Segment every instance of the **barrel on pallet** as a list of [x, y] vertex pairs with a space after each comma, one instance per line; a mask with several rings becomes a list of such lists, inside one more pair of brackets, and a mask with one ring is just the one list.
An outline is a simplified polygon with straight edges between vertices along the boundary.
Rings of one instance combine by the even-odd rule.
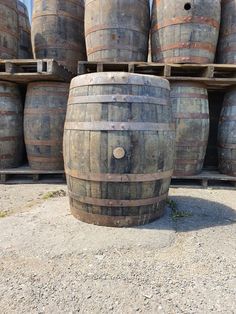
[[224, 174], [229, 175], [236, 176], [236, 88], [234, 88], [227, 93], [226, 93], [221, 114], [219, 126], [218, 139], [218, 146], [219, 168], [220, 172]]
[[29, 84], [27, 90], [24, 115], [24, 134], [28, 160], [31, 168], [37, 170], [59, 170], [63, 169], [63, 158], [62, 151], [63, 133], [69, 90], [69, 84], [58, 82], [35, 82]]
[[69, 0], [54, 0], [48, 1], [34, 0], [34, 7], [32, 23], [32, 42], [34, 57], [37, 58], [51, 58], [55, 59], [65, 66], [74, 73], [77, 73], [77, 61], [79, 60], [86, 61], [86, 54], [84, 32], [84, 1], [82, 0], [73, 1]]
[[169, 83], [164, 79], [152, 76], [117, 72], [85, 74], [72, 79], [64, 135], [64, 159], [72, 214], [80, 220], [94, 224], [120, 227], [144, 224], [156, 219], [163, 214], [172, 174], [173, 168], [175, 134], [169, 98]]
[[100, 0], [87, 0], [85, 7], [85, 32], [88, 61], [114, 61], [118, 62], [141, 61], [147, 61], [148, 51], [148, 44], [150, 24], [150, 17], [149, 0], [133, 0], [129, 1], [125, 0], [112, 0], [108, 1]]
[[203, 84], [186, 82], [177, 82], [171, 84], [171, 99], [172, 109], [176, 125], [176, 145], [175, 168], [174, 174], [177, 176], [185, 176], [197, 174], [201, 172], [203, 165], [208, 141], [209, 131], [209, 110], [207, 90]]
[[19, 42], [18, 27], [18, 15], [17, 4], [16, 0], [0, 0], [0, 58], [3, 59], [13, 59], [18, 57], [18, 46]]
[[219, 63], [232, 64], [236, 64], [236, 0], [222, 0], [222, 14], [220, 34], [219, 38], [218, 53], [218, 61]]
[[220, 22], [220, 12], [221, 14], [220, 0], [201, 0], [195, 1], [191, 0], [187, 1], [179, 0], [153, 0], [151, 36], [152, 46], [152, 59], [154, 62], [177, 63], [214, 63], [216, 49], [218, 38]]
[[17, 84], [13, 83], [0, 81], [0, 169], [12, 168], [20, 166], [22, 162], [23, 156], [24, 145], [23, 144], [23, 108], [20, 91]]
[[19, 24], [19, 37], [18, 58], [21, 59], [32, 59], [33, 55], [32, 53], [31, 38], [31, 26], [30, 24], [28, 10], [25, 4], [18, 0], [17, 3], [18, 10]]

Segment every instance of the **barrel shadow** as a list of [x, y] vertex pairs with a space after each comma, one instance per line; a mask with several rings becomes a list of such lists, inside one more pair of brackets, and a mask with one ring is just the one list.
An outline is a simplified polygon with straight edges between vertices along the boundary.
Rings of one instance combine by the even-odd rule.
[[173, 219], [171, 210], [169, 207], [166, 211], [165, 215], [160, 219], [150, 224], [139, 227], [137, 227], [141, 229], [145, 229], [168, 230], [173, 228], [178, 232], [186, 232], [214, 227], [231, 225], [236, 223], [236, 209], [231, 208], [221, 203], [211, 201], [199, 198], [188, 197], [182, 196], [175, 196], [170, 198], [177, 204], [177, 208], [178, 212], [183, 212], [187, 217]]

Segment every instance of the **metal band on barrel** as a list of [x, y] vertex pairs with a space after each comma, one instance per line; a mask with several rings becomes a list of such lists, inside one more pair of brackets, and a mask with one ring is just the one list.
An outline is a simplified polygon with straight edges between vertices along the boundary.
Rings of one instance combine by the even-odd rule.
[[151, 198], [134, 200], [122, 200], [106, 199], [102, 199], [87, 197], [81, 197], [70, 191], [69, 192], [69, 196], [75, 200], [81, 203], [82, 203], [95, 206], [108, 207], [136, 207], [150, 205], [154, 204], [166, 199], [167, 197], [167, 193], [163, 194], [163, 195]]
[[178, 17], [172, 18], [161, 23], [157, 23], [152, 29], [151, 32], [153, 33], [161, 29], [169, 26], [183, 24], [190, 23], [207, 24], [215, 28], [219, 29], [220, 25], [220, 23], [216, 20], [208, 17], [196, 16], [189, 16], [185, 17]]
[[68, 105], [88, 103], [110, 103], [114, 102], [119, 103], [144, 103], [160, 105], [169, 105], [168, 99], [145, 96], [122, 95], [121, 95], [96, 95], [92, 96], [70, 96], [69, 98]]
[[170, 178], [173, 174], [173, 170], [165, 171], [156, 173], [148, 174], [121, 174], [99, 173], [82, 173], [78, 170], [74, 169], [70, 169], [66, 166], [65, 169], [66, 174], [72, 177], [83, 180], [87, 181], [100, 182], [121, 182], [119, 183], [128, 182], [130, 183], [135, 182], [150, 182], [158, 180]]
[[175, 126], [174, 124], [166, 123], [148, 123], [136, 122], [130, 123], [132, 122], [66, 122], [65, 125], [65, 130], [69, 130], [90, 131], [170, 131], [175, 130]]

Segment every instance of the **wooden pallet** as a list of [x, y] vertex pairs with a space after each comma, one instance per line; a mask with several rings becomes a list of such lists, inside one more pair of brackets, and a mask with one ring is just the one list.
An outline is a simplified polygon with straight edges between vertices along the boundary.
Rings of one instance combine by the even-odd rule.
[[132, 62], [126, 63], [122, 62], [118, 63], [110, 62], [78, 62], [78, 74], [80, 75], [88, 73], [101, 72], [116, 71], [120, 71], [143, 74], [149, 74], [164, 77], [171, 81], [183, 81], [202, 82], [206, 84], [210, 90], [221, 89], [225, 89], [236, 84], [236, 65], [229, 65], [207, 64], [203, 65], [193, 64], [168, 64], [148, 63], [142, 62], [138, 63]]
[[17, 184], [38, 183], [54, 183], [52, 184], [61, 183], [65, 183], [65, 175], [63, 170], [55, 171], [51, 171], [33, 170], [31, 169], [27, 166], [11, 169], [0, 170], [0, 184]]
[[[35, 183], [65, 183], [65, 175], [63, 170], [59, 171], [45, 171], [33, 170], [26, 166], [21, 167], [13, 169], [0, 170], [0, 184], [12, 184]], [[173, 177], [171, 186], [174, 187], [204, 187], [202, 188], [215, 187], [232, 188], [236, 189], [236, 177], [227, 176], [222, 174], [215, 170], [204, 170], [201, 174], [193, 176], [183, 177]]]
[[233, 177], [222, 174], [215, 170], [204, 170], [204, 171], [197, 175], [189, 176], [185, 177], [183, 176], [173, 177], [172, 180], [171, 186], [174, 187], [191, 187], [195, 186], [199, 187], [200, 186], [204, 188], [213, 187], [233, 188], [236, 189], [236, 177]]
[[55, 60], [49, 59], [36, 60], [32, 59], [22, 59], [6, 60], [0, 59], [0, 80], [8, 81], [13, 82], [24, 84], [31, 82], [38, 81], [55, 81], [70, 82], [73, 77], [75, 76], [61, 65], [58, 64]]

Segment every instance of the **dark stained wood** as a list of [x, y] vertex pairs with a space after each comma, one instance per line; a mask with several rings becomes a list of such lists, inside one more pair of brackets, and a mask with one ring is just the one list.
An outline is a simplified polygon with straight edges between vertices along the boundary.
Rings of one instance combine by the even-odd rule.
[[148, 51], [148, 46], [150, 23], [150, 17], [149, 0], [133, 0], [129, 1], [125, 0], [112, 0], [108, 1], [100, 0], [87, 0], [85, 3], [85, 30], [87, 54], [89, 61], [147, 61]]
[[221, 11], [220, 4], [220, 0], [201, 0], [197, 1], [169, 0], [153, 0], [151, 35], [152, 57], [153, 62], [166, 63], [212, 63], [214, 62], [220, 24], [220, 15]]
[[220, 118], [218, 138], [219, 167], [220, 172], [227, 175], [236, 176], [236, 88], [234, 88], [225, 95], [223, 106]]
[[209, 108], [207, 91], [204, 85], [198, 83], [186, 82], [179, 82], [175, 83], [171, 83], [171, 99], [172, 109], [176, 125], [176, 145], [175, 168], [174, 175], [188, 176], [200, 173], [202, 169], [207, 147], [209, 132]]
[[21, 95], [17, 85], [13, 83], [6, 82], [0, 81], [0, 169], [11, 168], [20, 166], [23, 158], [23, 107], [21, 99]]
[[24, 134], [28, 160], [31, 168], [38, 170], [59, 170], [63, 169], [62, 141], [64, 124], [69, 90], [69, 84], [57, 82], [35, 82], [28, 85], [26, 97], [24, 116]]
[[174, 146], [175, 134], [171, 116], [171, 110], [169, 102], [169, 84], [166, 80], [152, 76], [113, 72], [107, 73], [98, 73], [80, 76], [72, 80], [64, 135], [64, 157], [68, 188], [70, 192], [70, 204], [73, 215], [81, 220], [94, 224], [121, 227], [143, 224], [147, 223], [159, 217], [163, 212], [173, 169]]
[[218, 63], [229, 64], [236, 64], [236, 0], [223, 0], [221, 1], [222, 5], [222, 13], [220, 33], [219, 39], [218, 50], [218, 54], [217, 59]]
[[18, 27], [18, 18], [17, 1], [15, 0], [0, 0], [0, 58], [5, 59], [10, 59], [17, 58], [18, 56], [18, 46], [19, 42]]
[[69, 0], [52, 0], [50, 1], [34, 0], [34, 8], [32, 22], [32, 42], [34, 57], [37, 58], [53, 58], [73, 72], [76, 73], [77, 69], [77, 60], [86, 60], [86, 54], [84, 32], [84, 1], [82, 0], [73, 1]]
[[19, 21], [19, 37], [18, 58], [21, 59], [32, 59], [33, 57], [31, 41], [31, 27], [29, 19], [28, 9], [27, 9], [26, 5], [19, 0], [17, 0], [18, 15]]
[[209, 108], [210, 126], [209, 139], [206, 154], [204, 165], [204, 168], [213, 169], [218, 169], [218, 152], [217, 143], [218, 127], [219, 123], [220, 115], [222, 108], [224, 96], [224, 92], [218, 92], [214, 91], [216, 92], [210, 92], [208, 93], [209, 103]]

